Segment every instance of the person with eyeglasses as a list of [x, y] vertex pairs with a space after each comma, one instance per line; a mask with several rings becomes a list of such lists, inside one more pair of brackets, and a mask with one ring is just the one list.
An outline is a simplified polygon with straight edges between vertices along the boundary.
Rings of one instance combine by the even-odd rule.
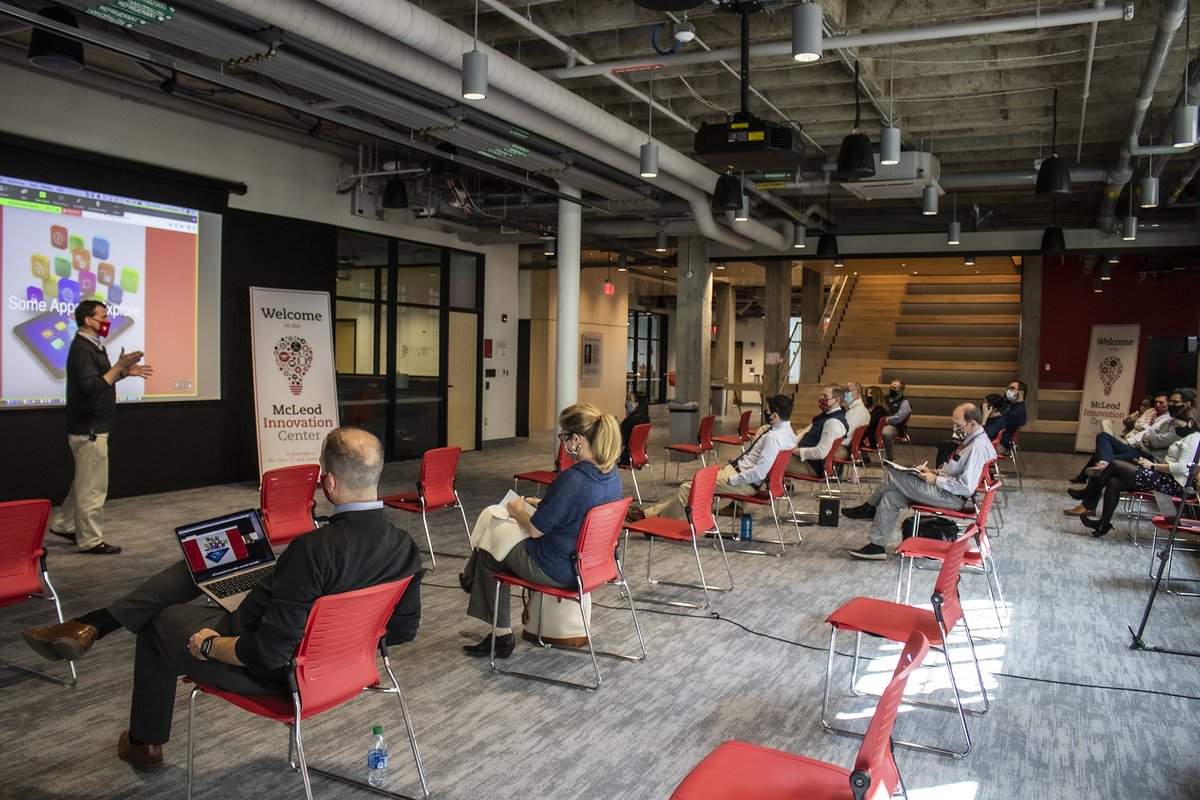
[[[584, 519], [592, 508], [622, 499], [623, 493], [617, 462], [621, 451], [621, 436], [617, 420], [590, 403], [579, 403], [564, 409], [559, 416], [559, 439], [576, 463], [559, 473], [541, 498], [517, 498], [508, 503], [506, 511], [528, 537], [515, 544], [501, 560], [482, 547], [474, 549], [459, 579], [461, 587], [471, 595], [466, 614], [491, 626], [494, 617], [497, 627], [477, 644], [462, 646], [467, 655], [489, 657], [494, 636], [496, 657], [509, 658], [515, 646], [515, 638], [510, 623], [510, 593], [502, 590], [495, 610], [495, 573], [505, 571], [536, 584], [565, 588], [575, 585], [576, 575], [572, 557]], [[535, 509], [532, 514], [527, 511], [527, 504]]]

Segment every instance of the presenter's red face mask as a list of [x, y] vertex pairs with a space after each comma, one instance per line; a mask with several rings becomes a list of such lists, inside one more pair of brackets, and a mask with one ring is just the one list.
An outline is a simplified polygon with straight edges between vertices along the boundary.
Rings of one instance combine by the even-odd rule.
[[99, 337], [107, 337], [109, 333], [111, 324], [108, 319], [103, 319], [103, 320], [93, 317], [97, 324], [97, 333]]

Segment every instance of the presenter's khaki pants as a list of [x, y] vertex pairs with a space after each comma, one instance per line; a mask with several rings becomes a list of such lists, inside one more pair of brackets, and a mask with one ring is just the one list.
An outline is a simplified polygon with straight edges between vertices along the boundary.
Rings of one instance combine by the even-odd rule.
[[69, 492], [52, 526], [56, 530], [75, 533], [77, 547], [84, 551], [102, 543], [103, 507], [106, 499], [108, 486], [108, 433], [96, 434], [94, 440], [89, 435], [69, 435], [68, 440], [74, 459], [75, 467], [74, 478]]

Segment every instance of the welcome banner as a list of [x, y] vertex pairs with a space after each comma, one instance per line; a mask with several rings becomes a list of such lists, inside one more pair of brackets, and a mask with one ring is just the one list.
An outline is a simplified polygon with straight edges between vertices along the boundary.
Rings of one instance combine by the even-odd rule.
[[1128, 413], [1132, 398], [1134, 377], [1139, 350], [1140, 325], [1093, 325], [1080, 411], [1075, 451], [1094, 451], [1096, 434], [1101, 431], [1100, 422], [1106, 418], [1118, 424]]
[[250, 296], [256, 424], [260, 473], [283, 466], [318, 463], [323, 438], [339, 424], [329, 293], [250, 287]]

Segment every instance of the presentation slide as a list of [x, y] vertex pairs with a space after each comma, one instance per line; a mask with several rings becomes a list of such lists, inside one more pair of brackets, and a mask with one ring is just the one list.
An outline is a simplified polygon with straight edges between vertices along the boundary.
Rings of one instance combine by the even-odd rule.
[[[165, 204], [0, 176], [0, 389], [0, 409], [64, 404], [67, 354], [76, 332], [74, 309], [79, 302], [90, 299], [106, 302], [112, 327], [104, 343], [113, 362], [121, 351], [143, 351], [155, 374], [145, 379], [127, 379], [116, 384], [119, 402], [209, 399], [220, 397], [218, 355], [200, 352], [199, 309], [219, 296], [219, 256], [212, 251], [203, 259], [201, 250], [214, 250], [213, 236], [205, 236], [202, 226], [212, 224], [216, 227], [215, 248], [219, 250], [219, 217]], [[218, 338], [206, 335], [204, 343], [217, 350]]]

